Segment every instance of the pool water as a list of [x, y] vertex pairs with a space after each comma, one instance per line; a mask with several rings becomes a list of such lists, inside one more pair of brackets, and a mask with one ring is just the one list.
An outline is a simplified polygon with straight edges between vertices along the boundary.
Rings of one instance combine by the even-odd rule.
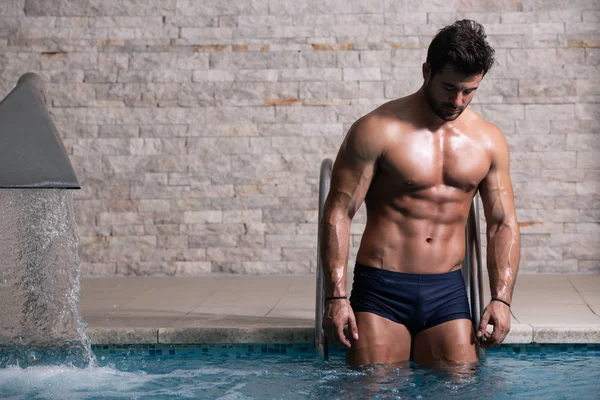
[[314, 349], [306, 345], [197, 345], [93, 346], [99, 363], [97, 367], [83, 369], [66, 366], [32, 366], [25, 368], [16, 366], [0, 369], [0, 399], [159, 399], [174, 398], [207, 399], [469, 399], [600, 399], [600, 345], [506, 345], [488, 351], [485, 361], [475, 368], [434, 369], [421, 367], [410, 363], [394, 366], [373, 366], [357, 370], [345, 366], [342, 351], [334, 352], [328, 362], [315, 356]]

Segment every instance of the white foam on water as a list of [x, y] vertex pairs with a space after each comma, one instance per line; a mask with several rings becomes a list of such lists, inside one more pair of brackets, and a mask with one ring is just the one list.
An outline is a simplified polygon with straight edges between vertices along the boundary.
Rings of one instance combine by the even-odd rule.
[[23, 369], [17, 366], [13, 366], [0, 370], [0, 393], [13, 395], [17, 398], [29, 398], [34, 397], [42, 399], [75, 398], [77, 393], [101, 393], [105, 395], [117, 396], [125, 392], [132, 394], [155, 378], [143, 372], [124, 372], [108, 367], [87, 368], [83, 369], [65, 366], [36, 366]]
[[245, 395], [238, 390], [243, 390], [246, 386], [246, 384], [245, 383], [241, 383], [236, 385], [227, 391], [225, 395], [217, 398], [216, 400], [248, 400], [253, 399], [255, 398], [251, 397]]
[[254, 399], [254, 397], [250, 397], [238, 392], [230, 392], [232, 393], [228, 393], [224, 396], [219, 397], [214, 400], [249, 400]]
[[[197, 398], [199, 393], [207, 392], [224, 394], [223, 399], [250, 399], [239, 392], [246, 384], [236, 384], [231, 388], [231, 378], [249, 376], [252, 372], [209, 367], [187, 370], [178, 369], [165, 374], [153, 374], [142, 371], [121, 371], [111, 366], [80, 368], [69, 366], [35, 366], [24, 368], [17, 366], [11, 366], [0, 370], [0, 398], [5, 399], [66, 399], [92, 397], [133, 398], [149, 396], [161, 396], [185, 398]], [[207, 382], [207, 377], [212, 378]]]

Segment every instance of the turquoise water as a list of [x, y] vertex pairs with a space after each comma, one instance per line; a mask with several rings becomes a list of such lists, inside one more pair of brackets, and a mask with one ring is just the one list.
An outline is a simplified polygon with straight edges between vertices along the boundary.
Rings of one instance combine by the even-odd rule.
[[504, 346], [488, 351], [485, 362], [475, 368], [434, 369], [421, 367], [410, 363], [391, 367], [377, 366], [354, 370], [345, 366], [342, 352], [337, 350], [327, 362], [315, 356], [314, 350], [306, 345], [197, 345], [93, 346], [99, 366], [85, 369], [66, 366], [32, 366], [25, 368], [14, 366], [0, 369], [0, 399], [160, 399], [173, 398], [196, 399], [478, 399], [600, 399], [600, 345], [588, 345]]

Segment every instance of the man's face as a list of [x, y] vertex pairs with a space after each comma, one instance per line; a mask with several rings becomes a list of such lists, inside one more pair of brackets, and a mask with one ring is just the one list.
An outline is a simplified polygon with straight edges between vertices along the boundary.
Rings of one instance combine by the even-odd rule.
[[483, 73], [472, 75], [466, 75], [455, 70], [450, 63], [432, 77], [430, 68], [426, 63], [424, 68], [425, 88], [425, 94], [429, 105], [436, 115], [446, 121], [452, 121], [458, 118], [471, 101], [483, 77]]

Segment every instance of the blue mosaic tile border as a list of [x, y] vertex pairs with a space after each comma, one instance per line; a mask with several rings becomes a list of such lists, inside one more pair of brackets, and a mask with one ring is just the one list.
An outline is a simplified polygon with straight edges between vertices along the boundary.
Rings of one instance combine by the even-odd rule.
[[516, 356], [542, 358], [561, 355], [562, 356], [593, 356], [600, 357], [600, 344], [522, 344], [518, 345], [504, 345], [488, 350], [488, 354], [495, 356], [509, 356], [514, 358]]
[[120, 357], [139, 356], [143, 357], [168, 356], [188, 358], [199, 358], [203, 357], [222, 358], [250, 358], [259, 357], [267, 355], [283, 355], [295, 357], [314, 357], [315, 351], [313, 346], [305, 343], [293, 343], [289, 344], [146, 344], [124, 345], [92, 345], [92, 349], [96, 356], [113, 356]]
[[[311, 344], [301, 343], [287, 343], [283, 344], [159, 344], [111, 345], [92, 345], [92, 350], [97, 356], [124, 357], [173, 357], [194, 359], [203, 357], [220, 358], [254, 358], [269, 355], [284, 355], [294, 357], [315, 357], [316, 353], [315, 349]], [[556, 356], [591, 356], [600, 357], [600, 344], [506, 344], [487, 350], [486, 355], [494, 357], [516, 357], [520, 356], [530, 358], [542, 358]], [[346, 353], [342, 347], [330, 348], [330, 356], [335, 357], [342, 357]]]

